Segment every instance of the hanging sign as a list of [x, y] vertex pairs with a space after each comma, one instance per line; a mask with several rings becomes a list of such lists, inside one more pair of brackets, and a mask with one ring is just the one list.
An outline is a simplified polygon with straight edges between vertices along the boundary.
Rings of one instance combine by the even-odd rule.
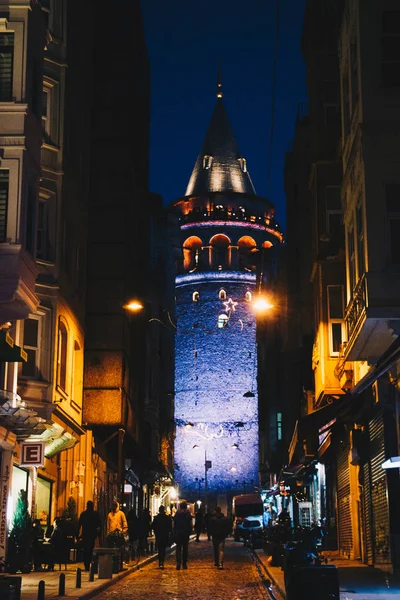
[[20, 466], [30, 467], [37, 466], [35, 467], [44, 466], [44, 454], [45, 442], [20, 442]]

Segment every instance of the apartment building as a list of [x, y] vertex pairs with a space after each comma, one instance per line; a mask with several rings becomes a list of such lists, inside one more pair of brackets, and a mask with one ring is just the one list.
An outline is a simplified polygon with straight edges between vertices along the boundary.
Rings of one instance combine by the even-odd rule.
[[[297, 421], [289, 451], [289, 463], [295, 472], [292, 482], [302, 493], [303, 504], [296, 507], [300, 523], [302, 511], [308, 509], [312, 520], [321, 520], [328, 534], [325, 540], [327, 547], [337, 548], [342, 555], [391, 571], [399, 567], [399, 520], [395, 507], [399, 499], [399, 470], [383, 468], [394, 464], [399, 454], [398, 410], [399, 324], [398, 255], [399, 187], [396, 133], [398, 128], [400, 13], [397, 3], [376, 1], [316, 2], [309, 0], [306, 4], [302, 49], [306, 63], [309, 106], [310, 161], [306, 167], [309, 174], [308, 190], [312, 197], [311, 221], [313, 225], [311, 279], [313, 286], [315, 334], [311, 365], [314, 373], [315, 391], [308, 398], [307, 414]], [[291, 156], [299, 167], [301, 157]], [[308, 284], [304, 281], [298, 284], [304, 289]], [[302, 141], [297, 127], [297, 140]]]

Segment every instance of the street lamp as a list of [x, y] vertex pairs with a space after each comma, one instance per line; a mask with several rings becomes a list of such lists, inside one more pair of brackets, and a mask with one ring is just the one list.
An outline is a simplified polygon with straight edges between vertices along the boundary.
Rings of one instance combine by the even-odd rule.
[[274, 304], [272, 304], [270, 300], [265, 296], [261, 294], [258, 294], [258, 295], [254, 302], [253, 303], [253, 307], [256, 312], [256, 313], [261, 314], [268, 312], [270, 309], [274, 308]]
[[129, 301], [123, 306], [124, 309], [129, 311], [132, 312], [139, 312], [144, 309], [144, 307], [143, 303], [138, 300], [134, 299], [133, 299]]
[[[204, 489], [205, 497], [204, 501], [205, 509], [205, 513], [209, 512], [208, 511], [208, 476], [207, 478], [208, 470], [213, 467], [212, 466], [212, 461], [208, 460], [207, 459], [206, 449], [204, 452]], [[196, 443], [193, 447], [193, 449], [200, 449], [200, 448]]]

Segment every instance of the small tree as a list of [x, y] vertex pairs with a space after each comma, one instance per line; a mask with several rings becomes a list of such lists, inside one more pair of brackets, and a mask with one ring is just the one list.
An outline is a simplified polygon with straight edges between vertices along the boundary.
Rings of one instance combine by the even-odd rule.
[[23, 572], [30, 572], [32, 565], [32, 551], [33, 531], [32, 520], [28, 508], [27, 494], [25, 490], [21, 489], [18, 498], [11, 531], [9, 536], [8, 553], [8, 563], [13, 571], [20, 570]]
[[68, 539], [69, 543], [69, 547], [73, 547], [74, 539], [78, 532], [78, 520], [77, 507], [76, 502], [73, 497], [69, 497], [66, 508], [62, 511], [62, 516], [65, 520], [64, 525], [64, 531]]
[[76, 502], [72, 496], [68, 499], [67, 503], [67, 507], [63, 510], [62, 516], [66, 519], [67, 519], [71, 520], [74, 524], [78, 522], [77, 507]]

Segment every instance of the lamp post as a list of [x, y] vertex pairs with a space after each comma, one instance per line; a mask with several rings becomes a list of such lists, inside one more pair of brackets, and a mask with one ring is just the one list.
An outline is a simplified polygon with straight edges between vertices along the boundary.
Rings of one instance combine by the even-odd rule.
[[[208, 511], [208, 470], [213, 467], [212, 466], [212, 461], [208, 460], [207, 459], [206, 449], [204, 452], [204, 504], [204, 508], [206, 514]], [[193, 447], [193, 449], [199, 449], [199, 447], [196, 443]]]

